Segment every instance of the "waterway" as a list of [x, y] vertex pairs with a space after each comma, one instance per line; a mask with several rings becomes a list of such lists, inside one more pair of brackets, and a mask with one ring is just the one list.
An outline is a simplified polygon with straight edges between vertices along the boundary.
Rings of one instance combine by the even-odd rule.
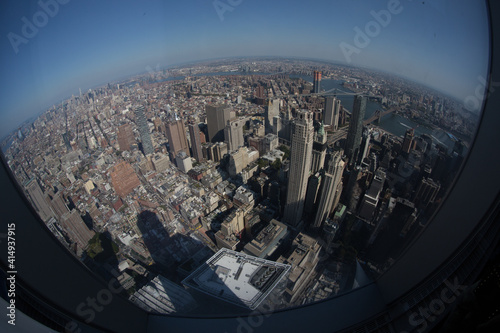
[[[385, 131], [397, 136], [403, 137], [408, 129], [413, 128], [416, 136], [423, 134], [429, 134], [433, 139], [435, 144], [446, 145], [450, 151], [454, 146], [454, 142], [445, 131], [437, 128], [433, 129], [396, 114], [392, 113], [381, 118], [380, 123], [373, 123]], [[353, 91], [343, 86], [344, 81], [340, 80], [325, 79], [321, 81], [321, 90], [327, 91], [333, 89], [338, 89], [341, 91], [353, 93]], [[374, 100], [368, 100], [367, 102], [364, 119], [370, 118], [378, 109], [385, 110], [381, 104]], [[339, 92], [337, 98], [341, 99], [341, 104], [348, 110], [352, 112], [354, 96], [352, 95], [343, 95]], [[302, 75], [291, 75], [291, 77], [299, 77], [309, 82], [313, 82], [312, 77]]]
[[[423, 134], [429, 134], [433, 139], [435, 144], [446, 145], [450, 151], [453, 148], [454, 142], [446, 132], [437, 128], [433, 129], [420, 124], [402, 116], [392, 113], [381, 118], [380, 123], [374, 123], [379, 127], [385, 131], [397, 136], [403, 137], [407, 129], [413, 128], [416, 136]], [[342, 91], [354, 93], [353, 91], [343, 86], [344, 80], [339, 80], [325, 79], [321, 81], [321, 91], [327, 91], [333, 89], [338, 89]], [[248, 72], [240, 72], [226, 72], [204, 73], [192, 75], [197, 77], [206, 76], [250, 75], [271, 75], [274, 73]], [[368, 100], [365, 113], [365, 119], [369, 118], [379, 109], [384, 110], [383, 106], [375, 100]], [[341, 101], [342, 104], [347, 110], [352, 111], [354, 95], [343, 95], [339, 92], [337, 96]], [[312, 83], [313, 79], [312, 76], [302, 75], [290, 75], [291, 78], [300, 78]], [[179, 77], [169, 77], [158, 82], [181, 80], [185, 79], [184, 75]]]

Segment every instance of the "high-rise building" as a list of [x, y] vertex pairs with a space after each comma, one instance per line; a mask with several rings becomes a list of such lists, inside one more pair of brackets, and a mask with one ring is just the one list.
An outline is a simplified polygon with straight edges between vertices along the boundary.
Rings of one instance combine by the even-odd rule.
[[122, 161], [111, 168], [110, 175], [112, 184], [114, 189], [118, 196], [125, 197], [132, 192], [134, 188], [141, 184], [134, 170], [130, 164], [125, 161]]
[[132, 130], [132, 126], [129, 124], [123, 124], [125, 125], [121, 125], [118, 129], [117, 135], [117, 139], [119, 146], [120, 150], [123, 151], [131, 150], [131, 148], [135, 143], [135, 139], [134, 134]]
[[196, 160], [196, 161], [201, 162], [204, 160], [202, 152], [201, 143], [200, 132], [199, 128], [197, 124], [190, 123], [188, 126], [191, 140], [191, 144], [193, 156]]
[[360, 148], [364, 117], [365, 113], [366, 105], [366, 97], [357, 94], [354, 98], [353, 109], [350, 121], [348, 133], [346, 142], [345, 151], [346, 156], [349, 160], [349, 164], [351, 165], [355, 163], [358, 157]]
[[255, 96], [256, 98], [263, 99], [265, 98], [265, 91], [264, 87], [259, 85], [259, 86], [256, 87]]
[[136, 123], [138, 129], [141, 137], [142, 147], [144, 155], [152, 154], [154, 151], [146, 116], [144, 112], [144, 106], [140, 105], [135, 109]]
[[182, 151], [189, 155], [189, 149], [187, 140], [185, 127], [183, 121], [180, 119], [168, 122], [166, 127], [167, 131], [167, 137], [169, 142], [169, 146], [170, 156], [173, 161], [181, 150]]
[[270, 99], [266, 108], [265, 117], [265, 132], [268, 133], [273, 133], [273, 118], [279, 116], [279, 110], [280, 100], [278, 99]]
[[25, 185], [26, 190], [29, 198], [32, 204], [42, 220], [45, 222], [53, 216], [52, 212], [46, 199], [47, 195], [43, 193], [41, 188], [35, 178], [31, 178]]
[[228, 148], [226, 143], [222, 142], [218, 142], [214, 145], [213, 154], [213, 159], [215, 162], [219, 162], [228, 152]]
[[162, 172], [168, 169], [170, 162], [168, 156], [165, 155], [161, 153], [157, 153], [153, 156], [152, 161], [152, 163], [156, 172]]
[[50, 204], [59, 221], [61, 221], [61, 217], [66, 213], [70, 211], [69, 210], [66, 204], [61, 192], [57, 192], [53, 197]]
[[319, 261], [319, 255], [321, 247], [317, 240], [300, 232], [293, 241], [289, 253], [285, 256], [280, 256], [276, 262], [279, 263], [290, 264], [292, 267], [290, 274], [287, 281], [287, 287], [283, 295], [284, 299], [288, 302], [291, 303], [295, 302], [310, 283], [313, 274]]
[[191, 159], [184, 151], [180, 151], [177, 155], [176, 158], [176, 162], [177, 166], [182, 172], [186, 173], [190, 170], [192, 169], [192, 164]]
[[305, 201], [304, 210], [304, 215], [308, 220], [312, 220], [315, 216], [316, 208], [319, 196], [318, 195], [321, 182], [321, 172], [316, 172], [315, 174], [310, 176], [308, 182]]
[[311, 168], [312, 151], [314, 135], [313, 116], [310, 111], [302, 110], [297, 112], [297, 118], [292, 125], [292, 136], [289, 177], [286, 204], [283, 221], [294, 227], [298, 226], [301, 220], [303, 212], [308, 179]]
[[316, 131], [315, 138], [313, 144], [312, 158], [311, 167], [311, 173], [315, 173], [323, 168], [326, 154], [327, 144], [327, 136], [325, 132], [323, 124], [322, 123], [319, 129], [317, 133]]
[[243, 119], [235, 119], [228, 121], [224, 130], [224, 134], [225, 142], [227, 143], [229, 151], [237, 150], [240, 147], [244, 146], [244, 142], [243, 131], [245, 120]]
[[313, 91], [313, 93], [319, 93], [320, 91], [320, 86], [322, 73], [319, 71], [314, 71]]
[[276, 135], [280, 135], [278, 134], [280, 133], [282, 124], [280, 116], [274, 116], [272, 120], [273, 124], [272, 129], [272, 133]]
[[376, 172], [373, 180], [369, 188], [366, 192], [361, 203], [360, 209], [359, 216], [369, 221], [372, 219], [374, 213], [379, 201], [381, 192], [386, 178], [385, 170], [379, 168]]
[[328, 217], [339, 201], [341, 192], [341, 182], [345, 164], [341, 157], [342, 157], [341, 151], [334, 151], [336, 152], [329, 153], [327, 166], [322, 177], [321, 192], [316, 215], [313, 226], [315, 228], [320, 228], [325, 219]]
[[229, 106], [225, 105], [206, 105], [206, 112], [209, 141], [214, 143], [215, 142], [220, 142], [224, 141], [224, 129], [228, 121], [231, 118]]
[[329, 96], [325, 98], [325, 108], [323, 117], [323, 121], [325, 125], [327, 125], [332, 126], [334, 130], [338, 130], [339, 121], [339, 117], [341, 110], [341, 103], [340, 99], [338, 99], [335, 97]]
[[62, 134], [62, 137], [66, 148], [68, 152], [72, 151], [73, 149], [71, 145], [69, 137], [71, 137], [70, 136], [69, 132], [66, 132]]
[[362, 138], [360, 146], [360, 152], [358, 158], [358, 162], [360, 163], [368, 156], [370, 143], [371, 135], [371, 129], [364, 128], [366, 129], [363, 131]]
[[426, 206], [433, 203], [441, 187], [440, 183], [430, 178], [423, 178], [420, 183], [415, 194], [414, 199], [414, 203], [417, 205]]
[[78, 245], [79, 249], [85, 249], [88, 245], [89, 240], [95, 235], [95, 232], [89, 229], [85, 224], [77, 210], [74, 209], [70, 212], [66, 212], [61, 218], [61, 224], [64, 228], [72, 240], [74, 242]]
[[402, 150], [403, 152], [408, 153], [412, 150], [414, 134], [414, 129], [412, 128], [406, 131], [403, 143]]

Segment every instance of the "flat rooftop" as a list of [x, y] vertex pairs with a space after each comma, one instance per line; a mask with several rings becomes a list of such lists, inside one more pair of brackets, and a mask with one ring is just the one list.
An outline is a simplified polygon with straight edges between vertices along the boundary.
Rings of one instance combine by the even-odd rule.
[[224, 248], [219, 251], [185, 279], [181, 282], [186, 286], [208, 295], [245, 308], [254, 309], [271, 293], [279, 282], [284, 278], [291, 268], [290, 265], [279, 263], [258, 258]]

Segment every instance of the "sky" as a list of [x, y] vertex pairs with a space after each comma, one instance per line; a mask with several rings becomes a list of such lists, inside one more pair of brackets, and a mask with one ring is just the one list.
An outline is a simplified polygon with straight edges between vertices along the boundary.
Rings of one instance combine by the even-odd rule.
[[335, 0], [316, 1], [276, 0], [196, 0], [174, 1], [146, 0], [44, 0], [34, 1], [2, 0], [0, 6], [0, 137], [15, 129], [23, 121], [47, 109], [55, 103], [89, 88], [152, 69], [193, 61], [223, 57], [244, 56], [274, 56], [315, 58], [353, 66], [372, 68], [396, 74], [444, 92], [462, 101], [468, 96], [474, 96], [476, 88], [482, 84], [480, 77], [487, 78], [489, 59], [489, 35], [486, 4], [482, 1], [456, 0]]

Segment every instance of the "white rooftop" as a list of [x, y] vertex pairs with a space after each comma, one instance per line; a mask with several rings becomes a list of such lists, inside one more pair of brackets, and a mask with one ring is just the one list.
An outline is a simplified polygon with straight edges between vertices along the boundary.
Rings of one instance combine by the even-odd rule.
[[201, 292], [223, 300], [246, 308], [255, 309], [272, 291], [288, 272], [292, 266], [262, 259], [223, 248], [184, 280], [183, 284]]

